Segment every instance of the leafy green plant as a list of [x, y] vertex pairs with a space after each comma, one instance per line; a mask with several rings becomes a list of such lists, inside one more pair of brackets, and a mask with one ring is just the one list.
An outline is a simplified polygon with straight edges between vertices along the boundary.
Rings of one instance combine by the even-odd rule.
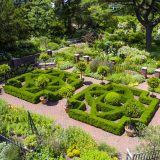
[[98, 147], [99, 150], [105, 152], [110, 156], [113, 157], [117, 156], [118, 151], [117, 150], [117, 149], [111, 146], [110, 146], [107, 144], [103, 142], [99, 144]]
[[[159, 79], [155, 77], [151, 77], [153, 78], [148, 79], [147, 84], [148, 82], [149, 87], [154, 91], [156, 87], [157, 88], [159, 85]], [[152, 94], [153, 94], [153, 93], [152, 92]]]
[[87, 68], [87, 67], [86, 63], [82, 62], [79, 62], [76, 67], [77, 67], [78, 71], [79, 70], [81, 74], [81, 80], [82, 78], [83, 71], [84, 73], [85, 71]]
[[79, 157], [80, 156], [80, 152], [76, 145], [73, 145], [69, 147], [67, 151], [67, 156], [71, 158], [75, 157]]
[[95, 160], [111, 160], [112, 159], [109, 155], [108, 156], [106, 152], [95, 150], [88, 150], [88, 151], [81, 155], [81, 156], [80, 160], [92, 160], [90, 159]]
[[108, 94], [106, 95], [104, 100], [105, 102], [110, 104], [113, 105], [120, 105], [121, 97], [118, 93], [114, 92], [108, 92], [110, 93], [106, 93]]
[[20, 152], [17, 146], [16, 146], [9, 144], [4, 143], [0, 143], [0, 159], [3, 160], [16, 160], [20, 158]]
[[11, 69], [9, 65], [7, 64], [4, 64], [0, 65], [0, 76], [4, 76], [5, 81], [6, 79], [6, 75]]
[[139, 118], [143, 112], [144, 111], [144, 107], [140, 102], [133, 99], [129, 99], [124, 105], [124, 114], [129, 117], [134, 118]]
[[80, 151], [82, 153], [89, 150], [90, 149], [96, 149], [97, 147], [97, 146], [94, 139], [87, 133], [80, 129], [75, 127], [68, 127], [70, 128], [66, 129], [65, 133], [67, 136], [67, 146], [69, 147], [73, 145], [77, 145], [76, 146]]
[[35, 83], [37, 84], [35, 85], [43, 90], [45, 89], [45, 88], [48, 84], [50, 80], [49, 79], [49, 78], [44, 75], [40, 75], [37, 79]]
[[46, 65], [47, 60], [49, 59], [49, 55], [46, 53], [41, 53], [39, 57], [39, 60], [42, 60]]
[[32, 149], [36, 147], [37, 143], [37, 135], [31, 135], [27, 136], [24, 140], [24, 144], [27, 148]]
[[64, 62], [63, 64], [59, 65], [59, 68], [63, 70], [65, 70], [73, 67], [73, 63], [69, 62]]
[[103, 84], [103, 80], [106, 75], [107, 77], [107, 74], [109, 70], [110, 69], [106, 66], [100, 66], [98, 69], [97, 73], [98, 71], [98, 75], [99, 73], [102, 77], [102, 82]]
[[59, 90], [60, 97], [61, 95], [63, 98], [67, 98], [67, 102], [68, 102], [68, 98], [69, 98], [73, 95], [75, 88], [69, 85], [67, 85], [63, 87]]
[[137, 148], [138, 151], [141, 152], [146, 152], [146, 155], [148, 151], [149, 153], [153, 151], [158, 150], [160, 149], [160, 135], [159, 137], [160, 131], [160, 126], [148, 126], [150, 127], [145, 127], [143, 130], [143, 134], [141, 135], [144, 135], [139, 138], [142, 140], [140, 144]]

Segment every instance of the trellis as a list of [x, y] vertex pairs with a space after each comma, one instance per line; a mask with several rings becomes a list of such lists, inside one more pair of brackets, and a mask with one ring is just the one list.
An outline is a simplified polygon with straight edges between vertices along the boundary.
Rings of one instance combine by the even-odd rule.
[[0, 142], [6, 142], [7, 144], [11, 144], [15, 145], [21, 149], [22, 151], [27, 152], [31, 152], [35, 151], [40, 144], [41, 144], [42, 140], [42, 138], [38, 131], [36, 127], [29, 111], [27, 112], [28, 114], [28, 123], [29, 131], [30, 129], [32, 134], [36, 134], [38, 138], [37, 141], [37, 145], [34, 149], [30, 150], [32, 149], [29, 149], [19, 142], [10, 138], [7, 137], [0, 134]]
[[129, 150], [128, 148], [127, 150], [127, 155], [126, 160], [159, 160], [160, 158], [160, 150], [155, 150], [143, 153], [136, 153], [132, 154]]

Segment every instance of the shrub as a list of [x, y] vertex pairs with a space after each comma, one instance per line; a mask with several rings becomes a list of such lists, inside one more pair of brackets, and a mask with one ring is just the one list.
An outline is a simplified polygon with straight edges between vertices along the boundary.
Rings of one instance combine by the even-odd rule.
[[147, 84], [148, 82], [149, 87], [154, 90], [156, 88], [159, 86], [159, 79], [155, 77], [151, 77], [153, 78], [148, 79]]
[[145, 82], [145, 77], [143, 75], [139, 74], [136, 74], [132, 76], [135, 80], [139, 83]]
[[105, 97], [104, 101], [109, 104], [114, 105], [120, 105], [121, 97], [118, 93], [114, 92], [109, 92]]
[[52, 50], [56, 50], [60, 48], [60, 47], [57, 43], [51, 42], [49, 42], [48, 45], [48, 49]]
[[62, 98], [67, 98], [67, 99], [71, 97], [73, 95], [75, 88], [71, 87], [73, 86], [67, 85], [65, 86], [63, 86], [59, 91], [60, 96], [64, 97]]
[[27, 148], [32, 149], [36, 147], [37, 143], [37, 136], [35, 135], [29, 135], [29, 136], [25, 138], [24, 143], [24, 144]]
[[73, 146], [71, 145], [76, 145], [76, 146], [80, 151], [82, 153], [89, 150], [90, 149], [96, 149], [97, 146], [95, 140], [87, 133], [86, 133], [82, 130], [78, 128], [74, 127], [68, 127], [70, 128], [66, 129], [65, 133], [67, 136], [67, 143], [68, 147]]
[[6, 65], [8, 64], [2, 64], [4, 65], [0, 65], [0, 75], [5, 75], [7, 72], [11, 70], [10, 66]]
[[46, 53], [41, 53], [39, 57], [39, 59], [43, 61], [44, 62], [45, 62], [49, 59], [49, 55]]
[[99, 66], [101, 61], [98, 59], [93, 59], [90, 64], [90, 69], [92, 72], [96, 72]]
[[134, 118], [139, 118], [141, 115], [144, 109], [143, 110], [143, 106], [140, 102], [133, 99], [129, 99], [124, 105], [124, 114], [129, 117]]
[[59, 66], [59, 67], [61, 70], [65, 70], [73, 67], [73, 64], [70, 62], [64, 62], [64, 63]]
[[148, 74], [150, 74], [150, 75], [154, 73], [156, 68], [152, 67], [148, 67], [147, 70]]
[[128, 46], [124, 46], [118, 50], [118, 54], [117, 55], [123, 58], [131, 57], [129, 58], [133, 57], [132, 58], [138, 55], [141, 56], [139, 55], [143, 56], [141, 55], [148, 57], [149, 55], [149, 53], [145, 51], [138, 50], [137, 48], [132, 48]]
[[107, 74], [109, 70], [110, 69], [106, 66], [100, 66], [98, 69], [97, 73], [98, 71], [98, 75], [99, 73], [102, 77], [102, 81], [106, 75], [107, 77]]
[[101, 143], [98, 145], [98, 149], [101, 151], [105, 152], [110, 156], [112, 157], [117, 156], [118, 150], [117, 152], [116, 148], [112, 147], [105, 143]]
[[19, 151], [20, 152], [17, 146], [16, 146], [9, 144], [4, 143], [0, 143], [0, 159], [3, 160], [16, 160], [20, 158], [19, 155], [20, 155]]
[[72, 158], [73, 157], [79, 157], [80, 156], [80, 152], [76, 145], [73, 145], [69, 147], [67, 151], [67, 153], [68, 157]]
[[111, 160], [111, 157], [107, 155], [107, 153], [102, 151], [94, 150], [88, 150], [88, 151], [81, 155], [81, 156], [80, 160], [92, 160], [90, 159], [95, 160]]
[[45, 76], [47, 75], [40, 75], [37, 79], [35, 83], [36, 83], [36, 86], [42, 88], [43, 89], [48, 85], [49, 81], [50, 81], [48, 77]]

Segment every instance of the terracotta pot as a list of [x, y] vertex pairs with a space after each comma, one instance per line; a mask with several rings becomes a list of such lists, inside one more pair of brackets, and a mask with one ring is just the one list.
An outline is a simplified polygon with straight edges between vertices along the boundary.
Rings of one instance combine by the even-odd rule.
[[127, 135], [127, 136], [132, 137], [134, 137], [136, 133], [134, 128], [131, 129], [127, 126], [129, 125], [125, 126], [125, 131]]
[[46, 96], [42, 96], [41, 95], [40, 100], [42, 104], [47, 104], [48, 100], [48, 97]]
[[156, 95], [154, 94], [150, 94], [150, 97], [155, 98], [156, 98]]
[[73, 105], [67, 104], [66, 103], [65, 110], [67, 114], [69, 110], [72, 106]]
[[101, 85], [105, 85], [105, 82], [100, 82]]

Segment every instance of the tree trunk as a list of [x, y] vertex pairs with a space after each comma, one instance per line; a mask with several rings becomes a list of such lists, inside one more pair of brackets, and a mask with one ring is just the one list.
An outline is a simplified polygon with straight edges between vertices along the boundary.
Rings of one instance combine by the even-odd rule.
[[73, 34], [72, 33], [72, 26], [71, 17], [68, 17], [68, 22], [67, 26], [69, 35]]
[[103, 82], [104, 77], [102, 75], [102, 81], [100, 82], [104, 83]]
[[148, 26], [144, 28], [146, 28], [146, 50], [149, 51], [152, 47], [152, 37], [153, 27], [152, 26]]
[[81, 81], [82, 79], [82, 75], [83, 73], [81, 71]]

